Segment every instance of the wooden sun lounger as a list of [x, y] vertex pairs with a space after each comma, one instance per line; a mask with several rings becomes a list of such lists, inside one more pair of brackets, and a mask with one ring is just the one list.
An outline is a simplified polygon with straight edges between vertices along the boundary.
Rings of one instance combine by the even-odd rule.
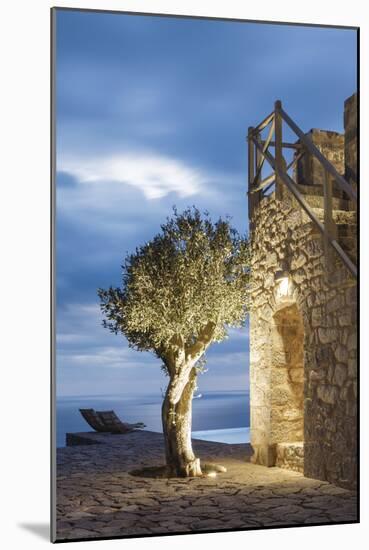
[[99, 417], [94, 409], [79, 409], [80, 413], [91, 428], [98, 432], [105, 432], [107, 431], [105, 426], [103, 422]]
[[96, 411], [93, 409], [79, 409], [83, 417], [92, 428], [98, 432], [121, 433], [126, 433], [146, 427], [143, 423], [139, 423], [131, 424], [122, 422], [113, 410], [107, 411]]

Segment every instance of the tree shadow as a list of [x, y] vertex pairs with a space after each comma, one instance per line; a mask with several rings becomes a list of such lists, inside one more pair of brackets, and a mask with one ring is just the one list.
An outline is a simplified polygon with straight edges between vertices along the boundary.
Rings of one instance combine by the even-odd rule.
[[153, 466], [149, 467], [144, 467], [127, 472], [131, 475], [136, 477], [159, 478], [163, 479], [164, 478], [171, 478], [168, 468], [165, 466]]
[[23, 529], [28, 531], [38, 536], [38, 537], [48, 541], [50, 540], [50, 527], [48, 523], [19, 523], [18, 526]]
[[[141, 477], [161, 479], [165, 478], [168, 479], [172, 478], [177, 479], [178, 477], [170, 472], [169, 467], [165, 466], [157, 466], [145, 467], [138, 469], [132, 470], [128, 472], [131, 475], [137, 477]], [[223, 473], [227, 471], [225, 467], [219, 464], [214, 463], [210, 462], [204, 462], [206, 463], [201, 463], [202, 475], [196, 477], [212, 477], [217, 475], [217, 473]]]

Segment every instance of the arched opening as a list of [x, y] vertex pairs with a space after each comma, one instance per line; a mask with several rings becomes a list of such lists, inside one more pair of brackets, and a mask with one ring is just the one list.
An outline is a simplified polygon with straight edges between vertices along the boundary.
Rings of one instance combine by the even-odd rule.
[[274, 325], [272, 331], [272, 346], [270, 392], [271, 409], [270, 414], [270, 441], [275, 448], [276, 466], [303, 472], [304, 409], [304, 354], [303, 350], [304, 332], [302, 317], [295, 303], [278, 310], [274, 315]]

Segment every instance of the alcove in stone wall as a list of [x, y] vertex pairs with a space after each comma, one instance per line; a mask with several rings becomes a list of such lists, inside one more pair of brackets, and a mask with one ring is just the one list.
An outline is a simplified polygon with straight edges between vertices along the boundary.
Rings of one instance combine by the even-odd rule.
[[271, 333], [272, 341], [270, 395], [271, 402], [270, 443], [276, 446], [276, 465], [303, 472], [304, 405], [304, 354], [303, 350], [304, 336], [303, 322], [298, 307], [294, 304], [280, 309], [274, 314]]

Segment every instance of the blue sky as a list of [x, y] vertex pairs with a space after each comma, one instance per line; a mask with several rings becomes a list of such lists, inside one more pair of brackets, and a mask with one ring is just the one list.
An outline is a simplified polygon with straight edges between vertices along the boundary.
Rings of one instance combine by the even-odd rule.
[[[112, 14], [57, 10], [57, 99], [56, 122], [57, 147], [56, 208], [57, 234], [57, 395], [69, 395], [159, 393], [166, 383], [157, 359], [149, 354], [130, 350], [125, 339], [102, 328], [96, 288], [120, 284], [122, 261], [126, 253], [155, 235], [175, 204], [179, 210], [193, 204], [210, 212], [213, 217], [231, 215], [234, 225], [244, 234], [247, 230], [247, 208], [246, 193], [247, 161], [245, 137], [248, 126], [256, 124], [270, 112], [276, 99], [281, 99], [286, 110], [305, 131], [315, 128], [343, 131], [343, 101], [356, 90], [356, 34], [353, 30]], [[200, 391], [248, 389], [248, 329], [231, 331], [228, 341], [213, 345], [208, 354], [208, 372], [199, 378]]]

